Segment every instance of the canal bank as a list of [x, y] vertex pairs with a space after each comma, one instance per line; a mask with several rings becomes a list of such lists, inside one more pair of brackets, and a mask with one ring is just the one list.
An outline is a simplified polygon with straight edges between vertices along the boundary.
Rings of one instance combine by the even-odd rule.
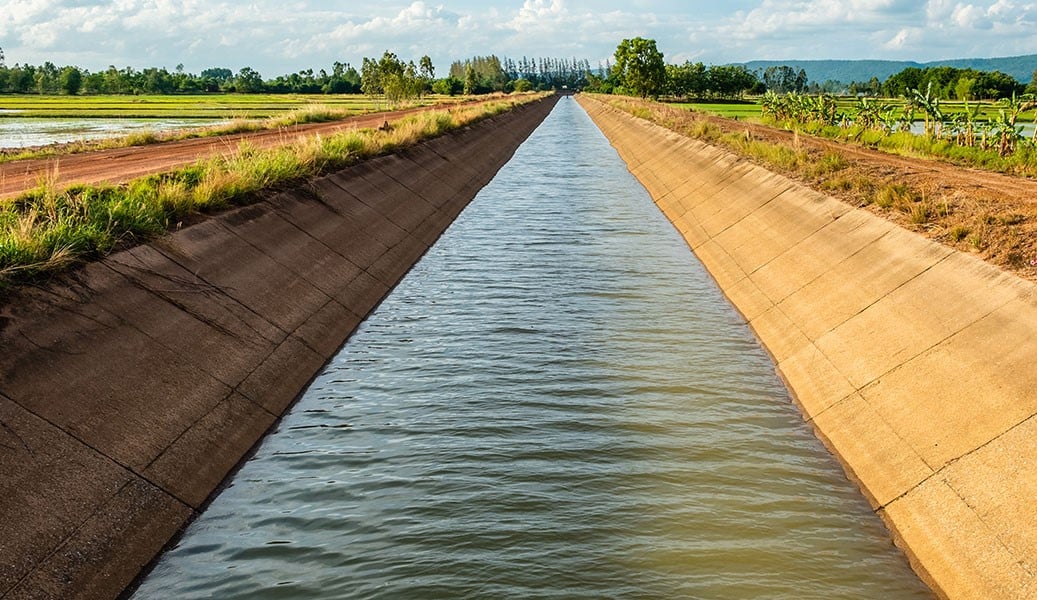
[[241, 469], [142, 582], [132, 599], [367, 600], [485, 598], [631, 600], [666, 598], [804, 600], [841, 598], [932, 599], [889, 538], [885, 527], [801, 417], [763, 348], [586, 113], [572, 100], [564, 98], [436, 243], [363, 323]]
[[12, 293], [0, 311], [0, 541], [0, 598], [115, 598], [191, 518], [369, 312], [422, 255], [551, 110], [557, 100], [553, 96], [390, 156], [375, 159], [250, 206], [234, 210], [145, 245], [120, 252], [53, 281]]
[[941, 595], [952, 598], [1025, 598], [1037, 595], [1037, 523], [1031, 505], [1037, 489], [1037, 368], [1037, 292], [1034, 285], [969, 256], [934, 243], [866, 212], [810, 190], [722, 150], [691, 140], [582, 96], [582, 104], [766, 346], [805, 415], [891, 529], [921, 576]]

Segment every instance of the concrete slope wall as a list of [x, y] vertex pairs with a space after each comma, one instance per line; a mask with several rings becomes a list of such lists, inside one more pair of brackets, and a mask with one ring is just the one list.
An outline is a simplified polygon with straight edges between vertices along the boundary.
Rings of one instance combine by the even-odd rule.
[[805, 415], [883, 517], [923, 578], [940, 594], [952, 598], [1037, 598], [1037, 390], [1037, 288], [982, 261], [915, 235], [869, 213], [810, 190], [719, 149], [693, 141], [584, 97], [580, 101], [767, 347]]
[[112, 255], [49, 284], [17, 291], [0, 311], [0, 598], [115, 598], [194, 514], [363, 319], [412, 266], [551, 110], [556, 100], [551, 97], [388, 157], [372, 160], [255, 205], [231, 211], [145, 245]]

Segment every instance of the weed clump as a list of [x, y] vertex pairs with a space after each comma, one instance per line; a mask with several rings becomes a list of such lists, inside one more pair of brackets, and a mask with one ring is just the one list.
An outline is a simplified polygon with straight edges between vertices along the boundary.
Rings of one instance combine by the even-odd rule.
[[873, 199], [873, 203], [882, 208], [904, 207], [909, 206], [919, 199], [912, 190], [905, 185], [901, 184], [888, 184], [878, 190], [875, 194]]

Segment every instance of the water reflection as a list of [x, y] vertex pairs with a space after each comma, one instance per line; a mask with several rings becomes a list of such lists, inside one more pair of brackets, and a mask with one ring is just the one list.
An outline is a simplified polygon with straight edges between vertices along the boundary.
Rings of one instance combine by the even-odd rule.
[[764, 351], [579, 106], [563, 98], [553, 113], [313, 383], [300, 404], [144, 583], [137, 598], [922, 598], [929, 597], [875, 516], [801, 420]]
[[0, 120], [0, 148], [24, 148], [44, 145], [123, 136], [136, 132], [160, 132], [211, 126], [225, 123], [225, 120], [202, 119], [137, 119], [115, 118], [63, 119], [52, 119], [5, 117]]

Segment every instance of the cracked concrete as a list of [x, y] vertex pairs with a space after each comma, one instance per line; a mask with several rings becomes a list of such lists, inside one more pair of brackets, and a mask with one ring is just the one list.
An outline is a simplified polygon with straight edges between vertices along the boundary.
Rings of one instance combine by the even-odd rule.
[[550, 97], [393, 155], [377, 158], [259, 202], [212, 218], [144, 245], [122, 251], [44, 284], [15, 291], [0, 308], [0, 596], [4, 598], [116, 598], [195, 514], [366, 316], [414, 264], [548, 113], [556, 99]]
[[977, 259], [921, 237], [873, 215], [808, 189], [717, 148], [689, 139], [584, 97], [580, 101], [764, 344], [807, 419], [885, 521], [921, 577], [942, 597], [988, 599], [1037, 598], [1037, 513], [1032, 509], [1037, 487], [1037, 299], [1037, 286]]

